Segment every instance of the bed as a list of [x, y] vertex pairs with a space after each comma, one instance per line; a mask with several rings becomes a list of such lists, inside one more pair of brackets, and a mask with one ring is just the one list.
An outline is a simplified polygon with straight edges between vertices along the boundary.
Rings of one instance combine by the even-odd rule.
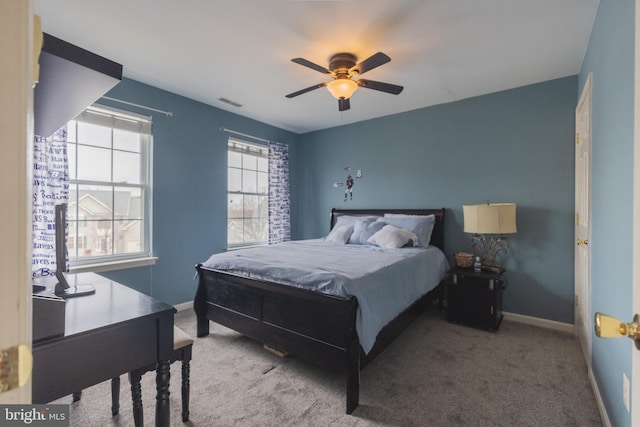
[[[360, 371], [400, 334], [424, 309], [442, 297], [442, 280], [448, 267], [444, 251], [444, 209], [392, 209], [356, 210], [332, 209], [330, 220], [330, 235], [324, 238], [212, 255], [207, 261], [196, 265], [198, 286], [194, 300], [194, 308], [197, 318], [197, 337], [206, 337], [209, 333], [210, 321], [216, 322], [268, 346], [331, 369], [339, 369], [346, 374], [346, 411], [349, 415], [359, 404]], [[419, 248], [385, 249], [368, 245], [342, 245], [329, 242], [331, 236], [343, 230], [349, 220], [382, 222], [395, 220], [374, 220], [385, 215], [400, 217], [409, 216], [417, 218], [433, 215], [434, 220], [429, 240]], [[397, 313], [385, 313], [390, 319], [372, 319], [372, 314], [388, 311], [373, 299], [358, 292], [360, 288], [371, 287], [380, 300], [387, 298], [383, 292], [401, 281], [412, 280], [417, 283], [409, 283], [409, 300], [398, 304], [402, 309]], [[304, 253], [310, 272], [296, 271], [292, 277], [285, 271], [267, 271], [274, 248], [290, 257], [285, 264], [293, 264], [293, 252]], [[377, 261], [368, 264], [383, 265], [375, 276], [369, 272], [349, 274], [351, 252], [360, 252]], [[314, 266], [308, 260], [322, 259], [324, 252], [334, 252], [341, 258]], [[438, 268], [426, 268], [425, 257], [436, 257]], [[247, 265], [227, 265], [245, 257], [250, 261]], [[312, 290], [307, 283], [310, 278], [321, 283]], [[371, 330], [365, 329], [375, 323], [381, 325]], [[335, 244], [331, 249], [324, 248], [330, 243]], [[385, 260], [399, 258], [397, 263]], [[385, 285], [391, 279], [393, 284]]]

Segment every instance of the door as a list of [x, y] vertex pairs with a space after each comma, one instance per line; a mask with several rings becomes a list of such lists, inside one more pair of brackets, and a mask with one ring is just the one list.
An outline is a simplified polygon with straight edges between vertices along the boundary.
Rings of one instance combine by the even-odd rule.
[[[7, 359], [2, 350], [13, 349], [20, 345], [31, 347], [31, 210], [32, 156], [31, 149], [33, 142], [33, 44], [31, 0], [1, 0], [0, 5], [0, 51], [3, 57], [0, 63], [0, 92], [2, 96], [0, 103], [0, 144], [2, 151], [0, 158], [0, 179], [2, 183], [0, 197], [2, 201], [0, 228], [2, 243], [0, 247], [0, 263], [2, 295], [0, 299], [0, 358]], [[3, 370], [0, 374], [0, 391], [5, 385], [11, 388], [0, 394], [0, 403], [31, 403], [31, 384], [29, 380], [24, 387], [15, 387], [15, 381]], [[12, 362], [11, 367], [21, 369], [25, 360], [21, 360], [19, 366]], [[26, 373], [22, 378], [28, 378], [30, 372]], [[16, 350], [11, 350], [9, 354], [16, 354]], [[18, 353], [25, 356], [23, 349]]]
[[[634, 322], [638, 324], [638, 314], [640, 314], [640, 0], [635, 0], [635, 36], [634, 99], [633, 161], [633, 189], [632, 250], [632, 310], [634, 314]], [[636, 340], [636, 345], [629, 346], [631, 353], [631, 376], [629, 409], [631, 414], [631, 426], [636, 427], [640, 426], [640, 349]], [[619, 336], [624, 335], [620, 329], [620, 322], [628, 322], [632, 319], [617, 319], [613, 324], [617, 330], [611, 332], [611, 336]], [[629, 389], [628, 384], [623, 384], [623, 400]], [[596, 328], [596, 336], [601, 333]]]
[[590, 272], [590, 251], [589, 247], [590, 235], [590, 208], [591, 132], [591, 101], [592, 77], [589, 73], [576, 109], [575, 166], [575, 252], [574, 260], [575, 298], [574, 323], [587, 365], [591, 370], [591, 310], [590, 297], [591, 293]]

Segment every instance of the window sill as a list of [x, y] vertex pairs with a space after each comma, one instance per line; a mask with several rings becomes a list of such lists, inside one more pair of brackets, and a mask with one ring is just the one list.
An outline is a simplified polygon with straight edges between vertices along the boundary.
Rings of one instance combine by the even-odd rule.
[[228, 247], [227, 246], [226, 251], [231, 251], [244, 249], [260, 247], [264, 246], [268, 246], [268, 243], [259, 243], [251, 245], [239, 246]]
[[132, 268], [154, 265], [158, 258], [156, 257], [147, 257], [141, 258], [131, 259], [90, 264], [84, 264], [76, 266], [70, 266], [70, 273], [96, 272], [94, 273], [109, 271]]

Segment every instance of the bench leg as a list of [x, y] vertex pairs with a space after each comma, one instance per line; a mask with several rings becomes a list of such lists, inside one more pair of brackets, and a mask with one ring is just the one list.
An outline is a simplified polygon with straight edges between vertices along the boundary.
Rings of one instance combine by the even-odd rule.
[[190, 389], [190, 364], [189, 359], [185, 359], [182, 363], [182, 385], [181, 389], [182, 405], [182, 421], [186, 423], [189, 419], [189, 411]]

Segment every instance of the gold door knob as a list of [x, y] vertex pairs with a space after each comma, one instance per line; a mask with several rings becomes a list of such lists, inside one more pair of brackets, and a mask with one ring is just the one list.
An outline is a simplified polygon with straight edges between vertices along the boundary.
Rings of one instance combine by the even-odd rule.
[[586, 239], [577, 239], [577, 245], [588, 245], [589, 243], [590, 242]]
[[616, 338], [626, 336], [634, 340], [636, 347], [640, 350], [640, 318], [637, 313], [634, 317], [633, 322], [629, 323], [625, 323], [614, 317], [597, 312], [594, 319], [596, 336], [602, 338]]

